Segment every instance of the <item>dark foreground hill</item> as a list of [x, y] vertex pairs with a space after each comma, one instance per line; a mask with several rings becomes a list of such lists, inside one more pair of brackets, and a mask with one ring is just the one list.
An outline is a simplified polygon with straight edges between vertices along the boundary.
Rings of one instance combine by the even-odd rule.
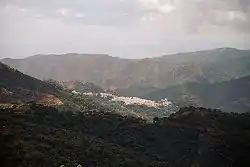
[[249, 142], [250, 138], [250, 116], [246, 114], [234, 114], [224, 113], [203, 108], [195, 108], [191, 107], [182, 109], [177, 113], [168, 118], [159, 119], [155, 118], [154, 123], [149, 124], [142, 120], [129, 117], [123, 117], [113, 113], [98, 111], [88, 111], [75, 113], [71, 112], [58, 112], [56, 109], [44, 107], [33, 104], [28, 110], [21, 109], [17, 111], [13, 109], [3, 110], [0, 111], [0, 158], [1, 166], [40, 167], [54, 166], [57, 167], [61, 165], [70, 166], [76, 166], [80, 163], [82, 166], [93, 167], [101, 166], [104, 167], [144, 167], [148, 166], [153, 167], [240, 167], [250, 167], [250, 146]]
[[221, 48], [218, 49], [170, 55], [160, 56], [162, 57], [139, 59], [123, 59], [102, 54], [74, 54], [52, 55], [40, 55], [29, 57], [22, 59], [2, 59], [1, 61], [19, 70], [24, 73], [39, 79], [50, 78], [56, 80], [64, 81], [79, 80], [83, 82], [91, 82], [104, 88], [122, 88], [142, 86], [143, 87], [147, 86], [151, 87], [162, 88], [178, 84], [190, 82], [219, 82], [250, 74], [250, 50], [240, 50], [232, 48]]
[[178, 103], [181, 106], [192, 105], [201, 106], [209, 108], [219, 108], [225, 111], [232, 112], [247, 112], [250, 108], [250, 76], [243, 77], [220, 83], [212, 83], [214, 84], [206, 83], [188, 83], [166, 88], [167, 89], [160, 89], [156, 91], [150, 93], [144, 96], [144, 97], [149, 99], [158, 100], [163, 98], [167, 98]]

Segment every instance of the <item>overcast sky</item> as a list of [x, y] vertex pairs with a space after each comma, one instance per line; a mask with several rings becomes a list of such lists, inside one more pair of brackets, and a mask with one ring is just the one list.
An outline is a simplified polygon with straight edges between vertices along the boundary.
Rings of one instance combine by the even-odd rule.
[[37, 54], [60, 53], [106, 53], [113, 56], [132, 58], [150, 57], [159, 56], [163, 54], [207, 49], [221, 47], [233, 47], [245, 49], [250, 48], [250, 0], [0, 0], [0, 57], [25, 57]]

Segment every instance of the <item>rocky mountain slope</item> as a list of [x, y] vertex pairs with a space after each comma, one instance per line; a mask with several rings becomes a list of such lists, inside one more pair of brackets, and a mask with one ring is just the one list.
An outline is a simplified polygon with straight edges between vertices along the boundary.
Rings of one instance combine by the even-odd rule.
[[229, 80], [233, 78], [248, 75], [250, 74], [250, 50], [239, 50], [231, 48], [221, 48], [219, 49], [193, 52], [189, 53], [183, 53], [163, 56], [155, 58], [135, 59], [123, 59], [100, 54], [75, 54], [53, 55], [38, 55], [21, 59], [2, 59], [1, 61], [17, 69], [26, 74], [40, 79], [49, 78], [56, 80], [64, 81], [79, 80], [85, 82], [91, 82], [100, 86], [106, 89], [109, 88], [113, 89], [118, 88], [127, 88], [131, 86], [147, 86], [159, 88], [163, 88], [178, 84], [190, 82], [219, 82]]

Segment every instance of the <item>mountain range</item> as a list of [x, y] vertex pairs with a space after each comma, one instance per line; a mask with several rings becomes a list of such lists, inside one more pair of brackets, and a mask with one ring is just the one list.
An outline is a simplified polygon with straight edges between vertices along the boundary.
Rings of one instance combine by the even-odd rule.
[[208, 50], [186, 53], [181, 53], [152, 58], [136, 59], [124, 59], [110, 56], [103, 54], [78, 54], [48, 55], [38, 55], [21, 59], [12, 59], [8, 58], [0, 60], [10, 66], [17, 69], [26, 74], [34, 77], [38, 79], [52, 79], [58, 81], [68, 88], [72, 88], [85, 92], [95, 87], [95, 91], [103, 93], [103, 89], [118, 93], [123, 96], [140, 97], [153, 100], [158, 100], [166, 98], [174, 102], [179, 106], [186, 106], [191, 105], [222, 109], [223, 111], [240, 112], [245, 112], [249, 109], [250, 99], [249, 95], [250, 57], [250, 50], [241, 50], [233, 48], [217, 48], [219, 49]]
[[182, 53], [170, 55], [165, 55], [160, 57], [139, 59], [124, 59], [101, 54], [74, 54], [76, 53], [59, 55], [38, 55], [21, 59], [14, 59], [8, 58], [0, 60], [4, 63], [19, 70], [24, 73], [39, 79], [48, 79], [48, 78], [60, 81], [70, 81], [78, 80], [84, 82], [91, 82], [105, 89], [116, 89], [143, 86], [148, 86], [158, 88], [165, 88], [167, 87], [190, 82], [203, 82], [210, 83], [226, 81], [236, 78], [245, 76], [250, 74], [250, 50], [240, 50], [232, 48], [219, 48], [219, 49], [200, 51], [187, 53]]
[[[151, 123], [135, 115], [128, 114], [130, 110], [126, 109], [119, 103], [111, 103], [114, 105], [105, 105], [105, 99], [97, 97], [90, 97], [79, 94], [75, 94], [59, 85], [59, 82], [50, 80], [42, 81], [22, 73], [0, 62], [0, 158], [1, 166], [11, 167], [18, 166], [24, 167], [28, 166], [32, 167], [39, 166], [43, 167], [50, 166], [54, 167], [63, 166], [67, 167], [84, 166], [94, 167], [99, 166], [108, 167], [125, 166], [137, 167], [141, 166], [150, 167], [180, 167], [184, 166], [221, 167], [246, 167], [250, 166], [249, 155], [250, 149], [249, 140], [250, 118], [249, 113], [238, 114], [234, 113], [224, 113], [218, 110], [208, 109], [200, 107], [189, 107], [183, 108], [167, 117], [160, 118], [156, 116]], [[223, 88], [231, 85], [242, 90], [237, 97], [247, 95], [243, 88], [248, 87], [249, 77], [244, 77], [239, 79], [217, 83], [214, 87]], [[84, 92], [92, 90], [98, 92], [102, 89], [91, 83], [84, 84], [77, 82], [73, 86]], [[157, 115], [164, 112], [159, 109], [154, 111]], [[142, 114], [148, 109], [144, 107], [138, 114]], [[211, 91], [207, 85], [204, 90]], [[1, 104], [9, 104], [12, 106], [5, 106]], [[71, 87], [71, 83], [65, 85]]]

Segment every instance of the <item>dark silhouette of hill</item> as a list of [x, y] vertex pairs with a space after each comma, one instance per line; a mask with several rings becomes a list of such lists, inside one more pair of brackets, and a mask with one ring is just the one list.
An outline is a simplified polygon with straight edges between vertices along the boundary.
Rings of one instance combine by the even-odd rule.
[[144, 97], [151, 99], [157, 100], [168, 97], [167, 98], [176, 102], [182, 106], [190, 105], [194, 105], [206, 107], [211, 108], [219, 108], [225, 111], [232, 112], [236, 111], [241, 112], [245, 112], [249, 110], [250, 106], [250, 76], [240, 78], [231, 80], [220, 83], [191, 83], [183, 84], [158, 90], [147, 95]]
[[52, 92], [57, 90], [52, 86], [40, 80], [34, 78], [22, 73], [19, 71], [4, 64], [0, 62], [0, 83], [2, 87], [10, 87], [8, 88], [20, 87], [24, 89], [27, 89], [35, 91]]
[[192, 82], [219, 82], [250, 74], [250, 58], [249, 60], [250, 50], [240, 50], [232, 48], [221, 48], [218, 49], [168, 55], [155, 58], [135, 59], [123, 59], [102, 54], [74, 54], [52, 55], [39, 55], [22, 59], [2, 59], [1, 61], [17, 69], [26, 74], [40, 79], [47, 78], [62, 81], [80, 80], [82, 82], [90, 82], [100, 86], [106, 89], [123, 88], [127, 88], [131, 86], [135, 86], [163, 88], [183, 83]]
[[8, 66], [0, 62], [0, 103], [21, 103], [30, 101], [34, 101], [39, 102], [37, 101], [49, 102], [49, 101], [53, 103], [52, 101], [57, 102], [61, 101], [54, 96], [55, 95], [56, 95], [58, 91], [57, 87], [53, 85], [39, 80], [22, 73], [15, 69], [11, 68]]
[[162, 167], [189, 167], [193, 166], [208, 167], [212, 166], [217, 167], [248, 167], [250, 163], [249, 157], [250, 153], [250, 149], [249, 140], [250, 118], [249, 114], [231, 114], [203, 108], [198, 108], [190, 107], [181, 109], [178, 113], [174, 114], [168, 118], [155, 118], [154, 123], [149, 124], [142, 120], [129, 117], [123, 117], [110, 112], [94, 111], [87, 110], [83, 112], [59, 112], [55, 109], [33, 104], [30, 108], [25, 110], [5, 109], [0, 111], [0, 124], [1, 128], [0, 133], [0, 158], [2, 166], [28, 166], [32, 167], [38, 166], [42, 167], [48, 166], [57, 167], [63, 164], [66, 166], [77, 166], [78, 163], [84, 166], [93, 167], [100, 166], [105, 167], [130, 166], [135, 167], [139, 166]]

